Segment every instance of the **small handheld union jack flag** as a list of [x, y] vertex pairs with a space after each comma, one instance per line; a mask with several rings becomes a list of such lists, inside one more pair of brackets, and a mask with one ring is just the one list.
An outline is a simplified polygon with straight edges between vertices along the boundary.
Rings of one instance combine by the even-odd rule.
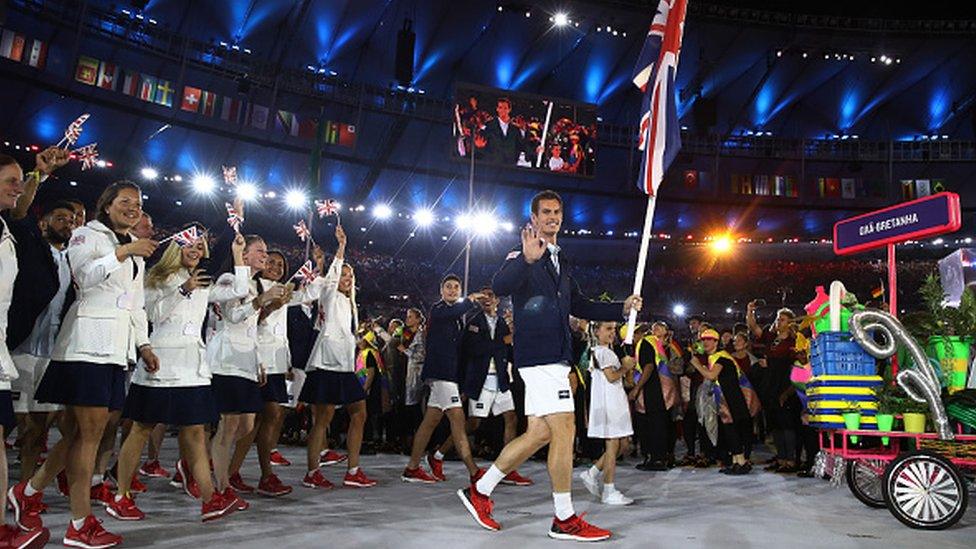
[[196, 226], [192, 226], [174, 235], [173, 239], [179, 246], [183, 248], [194, 245], [199, 240], [200, 236]]
[[290, 279], [300, 278], [303, 283], [310, 283], [316, 278], [316, 274], [311, 260], [307, 260]]
[[335, 199], [328, 199], [326, 200], [315, 200], [315, 205], [320, 218], [322, 218], [328, 215], [337, 215], [339, 211], [340, 205]]
[[311, 232], [307, 226], [304, 220], [299, 220], [297, 224], [293, 225], [295, 231], [297, 236], [304, 242], [311, 237]]
[[90, 116], [90, 114], [86, 113], [80, 116], [68, 126], [65, 132], [64, 137], [61, 142], [59, 142], [58, 146], [66, 142], [68, 146], [75, 145], [83, 130], [82, 126]]
[[238, 183], [238, 179], [236, 166], [222, 166], [224, 180], [227, 185], [234, 186]]
[[242, 216], [237, 211], [231, 203], [225, 203], [225, 208], [226, 206], [228, 216], [227, 221], [229, 225], [233, 228], [235, 232], [240, 233], [240, 227], [244, 220]]
[[71, 152], [82, 164], [82, 172], [95, 167], [98, 159], [97, 143], [92, 143]]

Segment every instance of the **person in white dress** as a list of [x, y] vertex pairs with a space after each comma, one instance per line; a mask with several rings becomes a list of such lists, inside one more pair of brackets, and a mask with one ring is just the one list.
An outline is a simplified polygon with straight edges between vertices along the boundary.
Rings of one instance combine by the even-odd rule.
[[[604, 454], [593, 466], [579, 475], [586, 487], [594, 496], [599, 496], [605, 505], [630, 505], [633, 501], [615, 488], [614, 482], [616, 463], [622, 440], [633, 435], [629, 403], [622, 379], [633, 370], [636, 361], [631, 357], [625, 357], [622, 362], [611, 348], [617, 333], [616, 322], [595, 322], [590, 324], [596, 341], [590, 356], [591, 397], [587, 431], [588, 437], [606, 440]], [[601, 475], [603, 483], [602, 490], [599, 482]]]

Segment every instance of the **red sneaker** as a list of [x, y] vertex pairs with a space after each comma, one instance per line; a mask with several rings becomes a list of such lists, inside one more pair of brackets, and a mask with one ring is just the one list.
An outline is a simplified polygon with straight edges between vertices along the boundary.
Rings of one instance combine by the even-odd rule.
[[332, 483], [323, 476], [319, 468], [314, 471], [307, 473], [302, 482], [303, 485], [310, 488], [333, 489], [335, 484]]
[[416, 483], [425, 483], [430, 484], [438, 482], [438, 479], [428, 473], [421, 467], [418, 467], [413, 469], [405, 468], [401, 476], [401, 480], [405, 482]]
[[135, 493], [144, 493], [148, 491], [148, 487], [138, 478], [138, 475], [134, 474], [131, 480], [130, 485], [130, 492]]
[[320, 465], [324, 466], [328, 466], [338, 464], [344, 462], [348, 459], [348, 456], [340, 454], [332, 450], [324, 450], [320, 455]]
[[360, 467], [355, 474], [351, 474], [347, 471], [342, 484], [347, 487], [353, 487], [366, 488], [375, 486], [377, 482], [367, 477]]
[[245, 483], [244, 482], [239, 472], [237, 472], [229, 477], [229, 484], [237, 491], [241, 493], [253, 493], [255, 490], [255, 488]]
[[470, 475], [470, 483], [473, 484], [477, 483], [484, 475], [488, 470], [484, 468], [480, 468], [472, 475]]
[[138, 470], [139, 474], [152, 478], [168, 478], [172, 475], [164, 468], [163, 468], [158, 460], [152, 460], [144, 463]]
[[36, 549], [42, 547], [48, 542], [50, 535], [48, 529], [41, 527], [28, 531], [23, 531], [13, 525], [4, 524], [0, 526], [0, 547], [9, 547], [19, 549]]
[[181, 459], [176, 462], [173, 469], [177, 469], [173, 476], [170, 480], [170, 485], [176, 488], [181, 488], [184, 482], [183, 477], [180, 470], [180, 466], [184, 464], [184, 461]]
[[42, 527], [42, 521], [40, 516], [43, 494], [42, 492], [38, 492], [31, 496], [26, 496], [24, 491], [28, 481], [23, 481], [16, 484], [9, 489], [7, 493], [7, 499], [14, 511], [16, 524], [24, 531], [32, 531]]
[[549, 537], [556, 539], [583, 541], [601, 541], [610, 538], [612, 534], [609, 530], [602, 529], [590, 524], [583, 520], [585, 513], [578, 516], [574, 515], [563, 521], [554, 517], [551, 529], [548, 533]]
[[489, 497], [479, 493], [473, 484], [471, 487], [458, 490], [457, 495], [471, 515], [479, 525], [488, 530], [497, 531], [501, 529], [501, 525], [492, 518], [493, 502]]
[[515, 470], [513, 470], [503, 478], [501, 482], [502, 484], [518, 486], [529, 486], [535, 483], [530, 479], [522, 476]]
[[282, 455], [277, 449], [273, 449], [270, 454], [270, 463], [274, 466], [290, 466], [291, 462]]
[[236, 505], [236, 510], [241, 511], [245, 510], [249, 508], [249, 503], [238, 495], [236, 491], [231, 487], [227, 487], [222, 494], [223, 498], [234, 501]]
[[433, 454], [428, 454], [427, 459], [428, 464], [431, 472], [430, 475], [439, 481], [447, 481], [446, 477], [443, 472], [443, 460], [436, 459]]
[[69, 485], [66, 474], [63, 470], [56, 476], [57, 484], [57, 489], [60, 494], [65, 497], [70, 497]]
[[201, 513], [202, 521], [207, 522], [221, 518], [237, 511], [237, 501], [226, 498], [221, 494], [215, 491], [209, 501], [202, 503]]
[[85, 519], [81, 529], [76, 529], [72, 521], [69, 521], [68, 529], [63, 539], [63, 545], [71, 547], [76, 547], [84, 549], [105, 549], [119, 545], [122, 541], [122, 537], [107, 531], [102, 527], [101, 522], [92, 515], [88, 515]]
[[91, 487], [90, 498], [93, 503], [96, 502], [107, 507], [114, 501], [114, 496], [108, 485], [104, 482]]
[[140, 510], [136, 505], [132, 497], [128, 495], [123, 496], [114, 498], [106, 507], [106, 513], [111, 516], [119, 520], [128, 521], [135, 521], [145, 519], [145, 513]]
[[277, 497], [286, 495], [292, 492], [292, 487], [283, 484], [279, 478], [273, 474], [261, 480], [257, 488], [257, 492], [262, 495], [272, 497]]

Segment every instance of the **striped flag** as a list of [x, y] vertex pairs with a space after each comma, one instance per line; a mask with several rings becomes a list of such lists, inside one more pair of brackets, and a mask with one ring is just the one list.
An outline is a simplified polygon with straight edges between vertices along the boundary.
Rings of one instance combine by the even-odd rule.
[[225, 203], [226, 210], [228, 215], [227, 220], [228, 224], [233, 228], [235, 232], [240, 233], [240, 227], [243, 222], [243, 218], [236, 210], [233, 205], [229, 203]]
[[638, 189], [653, 197], [663, 179], [665, 172], [677, 155], [681, 145], [680, 132], [674, 86], [680, 53], [687, 4], [687, 0], [660, 0], [658, 7], [639, 57], [633, 76], [633, 82], [644, 94], [642, 102], [638, 147], [642, 152]]
[[46, 59], [48, 48], [47, 42], [37, 39], [33, 39], [29, 53], [25, 60], [28, 66], [43, 70], [46, 64]]
[[96, 85], [101, 88], [115, 91], [117, 84], [120, 69], [117, 65], [103, 61], [100, 64]]
[[316, 275], [314, 270], [312, 260], [307, 260], [290, 279], [300, 278], [304, 283], [311, 283], [315, 279]]
[[311, 233], [304, 220], [299, 220], [293, 227], [295, 231], [297, 236], [304, 242], [310, 237], [311, 237]]
[[152, 102], [156, 94], [156, 78], [152, 76], [141, 74], [140, 77], [140, 81], [138, 97], [142, 100], [148, 102]]
[[16, 32], [9, 29], [3, 29], [0, 35], [0, 56], [19, 63], [22, 60], [26, 44], [26, 39], [25, 35]]
[[139, 92], [139, 85], [140, 77], [139, 73], [125, 70], [121, 89], [120, 91], [126, 95], [131, 96], [137, 96]]
[[194, 245], [200, 237], [196, 226], [192, 226], [174, 235], [173, 239], [179, 246], [183, 248]]
[[328, 199], [326, 200], [315, 200], [315, 205], [320, 218], [322, 218], [328, 215], [337, 215], [340, 205], [335, 199]]

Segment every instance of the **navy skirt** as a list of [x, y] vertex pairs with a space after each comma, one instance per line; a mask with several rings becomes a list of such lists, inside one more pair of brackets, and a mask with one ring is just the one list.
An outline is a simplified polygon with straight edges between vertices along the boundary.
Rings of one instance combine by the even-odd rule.
[[256, 413], [262, 410], [264, 403], [258, 383], [242, 377], [234, 376], [213, 374], [211, 384], [214, 400], [218, 414]]
[[349, 372], [338, 372], [317, 369], [307, 372], [307, 376], [299, 398], [300, 401], [309, 404], [323, 404], [344, 405], [364, 400], [366, 395], [355, 373]]
[[73, 362], [51, 361], [35, 393], [35, 399], [40, 402], [76, 406], [106, 407], [110, 410], [121, 410], [124, 404], [126, 375], [124, 367], [120, 365], [102, 364], [83, 362]]
[[133, 383], [130, 387], [122, 413], [123, 417], [140, 423], [153, 424], [159, 423], [169, 425], [185, 426], [215, 423], [218, 419], [213, 392], [210, 385], [181, 387], [152, 387]]
[[0, 424], [3, 428], [3, 434], [5, 437], [9, 435], [16, 425], [16, 421], [12, 403], [12, 390], [0, 390]]
[[286, 374], [268, 374], [267, 381], [264, 385], [260, 387], [261, 397], [264, 402], [274, 402], [284, 404], [288, 403], [289, 400], [286, 387]]

